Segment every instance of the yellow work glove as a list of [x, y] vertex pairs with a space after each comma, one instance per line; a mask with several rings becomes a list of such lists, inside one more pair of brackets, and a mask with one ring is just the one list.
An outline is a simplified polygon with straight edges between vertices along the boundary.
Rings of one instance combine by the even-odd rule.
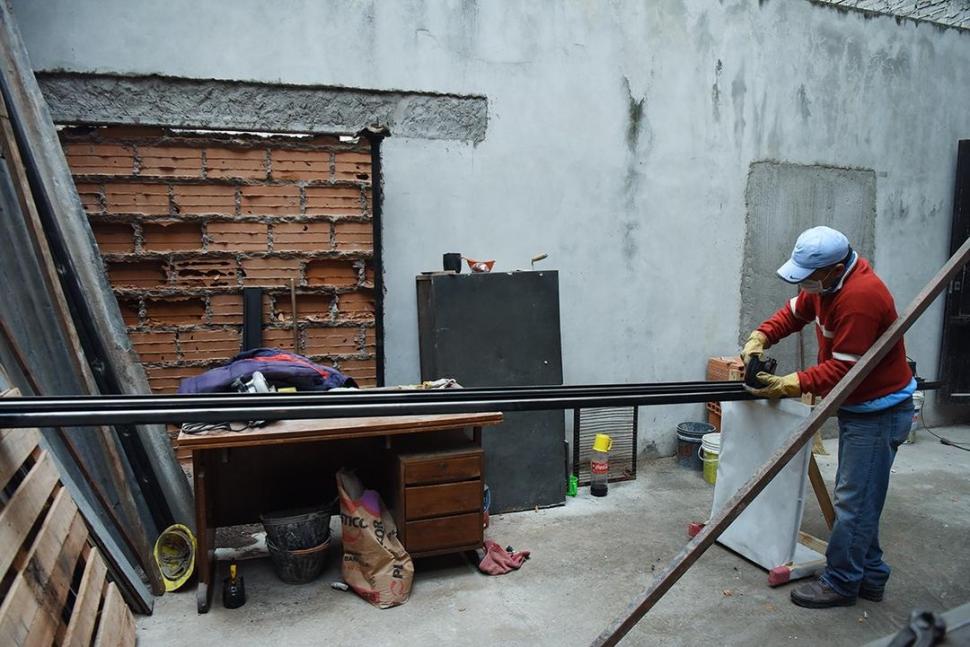
[[757, 389], [745, 386], [748, 391], [755, 395], [774, 399], [784, 397], [795, 397], [800, 396], [802, 392], [797, 372], [782, 376], [775, 375], [765, 372], [759, 372], [756, 377], [767, 386]]
[[762, 356], [766, 347], [768, 346], [768, 339], [762, 332], [755, 330], [750, 335], [741, 352], [741, 358], [746, 368], [752, 356]]

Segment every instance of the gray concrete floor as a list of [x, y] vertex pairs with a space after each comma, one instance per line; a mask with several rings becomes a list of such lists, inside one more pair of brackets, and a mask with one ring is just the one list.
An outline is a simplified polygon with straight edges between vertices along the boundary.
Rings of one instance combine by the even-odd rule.
[[[332, 559], [325, 574], [311, 585], [291, 586], [277, 581], [266, 558], [241, 562], [249, 600], [240, 610], [225, 610], [217, 600], [209, 615], [196, 615], [193, 590], [158, 598], [153, 616], [137, 618], [139, 645], [420, 645], [586, 645], [609, 623], [685, 543], [687, 523], [707, 518], [713, 491], [699, 475], [679, 467], [673, 458], [643, 462], [637, 481], [612, 485], [606, 499], [593, 499], [586, 488], [560, 508], [495, 516], [486, 535], [502, 544], [534, 552], [520, 572], [489, 578], [459, 557], [418, 561], [412, 599], [401, 607], [380, 611], [351, 594], [330, 589], [330, 582], [339, 578], [339, 560]], [[628, 645], [858, 645], [898, 629], [915, 606], [943, 610], [970, 600], [970, 552], [966, 551], [970, 528], [970, 453], [943, 446], [922, 430], [917, 443], [900, 448], [880, 532], [887, 560], [895, 569], [882, 603], [860, 601], [856, 607], [815, 611], [793, 607], [788, 598], [790, 587], [768, 588], [765, 571], [718, 546], [712, 547], [625, 639]], [[821, 538], [827, 533], [814, 498], [806, 508], [803, 528]], [[831, 455], [818, 460], [831, 487], [837, 440], [825, 442]], [[970, 426], [934, 430], [970, 444]]]

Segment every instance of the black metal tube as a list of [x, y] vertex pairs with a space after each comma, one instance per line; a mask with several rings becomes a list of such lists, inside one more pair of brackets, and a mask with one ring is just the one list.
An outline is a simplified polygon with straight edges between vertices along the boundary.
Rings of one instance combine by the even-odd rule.
[[57, 398], [8, 398], [0, 402], [0, 411], [119, 410], [140, 406], [186, 408], [218, 408], [248, 406], [301, 406], [376, 403], [421, 402], [437, 402], [470, 399], [513, 399], [533, 397], [616, 395], [655, 395], [704, 392], [732, 393], [744, 390], [739, 382], [697, 382], [680, 384], [632, 385], [605, 386], [583, 385], [551, 387], [430, 390], [337, 392], [282, 394], [239, 394], [235, 393], [175, 396], [88, 396]]
[[237, 422], [254, 420], [310, 419], [375, 416], [424, 415], [459, 413], [546, 410], [560, 410], [583, 407], [645, 406], [758, 399], [746, 391], [741, 390], [734, 392], [712, 391], [672, 394], [647, 394], [567, 396], [485, 400], [473, 399], [445, 402], [417, 402], [350, 404], [319, 404], [301, 407], [279, 406], [265, 406], [221, 408], [133, 408], [115, 411], [86, 411], [64, 410], [53, 412], [7, 411], [0, 409], [0, 428], [51, 427], [81, 425], [200, 422]]

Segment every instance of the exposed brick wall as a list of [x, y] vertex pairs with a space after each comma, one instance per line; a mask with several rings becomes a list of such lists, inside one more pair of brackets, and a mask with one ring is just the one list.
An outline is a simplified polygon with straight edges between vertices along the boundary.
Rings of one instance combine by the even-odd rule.
[[299, 347], [297, 351], [323, 363], [336, 366], [368, 387], [376, 383], [375, 309], [373, 276], [374, 236], [371, 203], [371, 167], [369, 143], [344, 143], [333, 137], [292, 138], [180, 133], [154, 128], [62, 129], [61, 139], [131, 339], [145, 367], [154, 392], [175, 392], [180, 379], [224, 362], [239, 351], [243, 316], [242, 287], [257, 286], [264, 288], [264, 345], [294, 349], [289, 287], [291, 279], [297, 284]]

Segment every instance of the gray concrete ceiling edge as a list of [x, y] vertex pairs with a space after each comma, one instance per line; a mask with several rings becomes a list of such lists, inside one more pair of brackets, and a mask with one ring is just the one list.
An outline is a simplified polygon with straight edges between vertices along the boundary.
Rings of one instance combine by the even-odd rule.
[[107, 125], [112, 124], [287, 133], [355, 133], [374, 122], [387, 126], [397, 137], [481, 142], [485, 136], [488, 118], [487, 98], [483, 96], [322, 86], [311, 86], [154, 76], [135, 76], [43, 71], [36, 75], [55, 122], [65, 124]]

